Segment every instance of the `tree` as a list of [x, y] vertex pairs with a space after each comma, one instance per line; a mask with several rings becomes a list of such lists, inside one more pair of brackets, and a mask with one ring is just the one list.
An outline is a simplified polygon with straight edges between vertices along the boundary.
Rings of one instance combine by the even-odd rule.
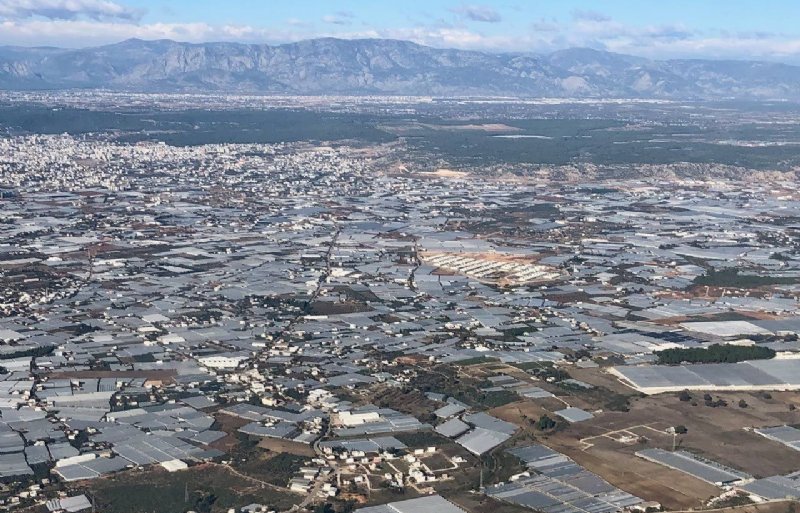
[[355, 500], [347, 500], [341, 506], [340, 512], [338, 513], [351, 513], [356, 509], [357, 503]]
[[705, 348], [701, 347], [683, 348], [674, 348], [656, 352], [659, 364], [676, 365], [686, 362], [691, 363], [734, 363], [747, 360], [766, 359], [774, 358], [776, 353], [773, 349], [762, 346], [746, 346], [713, 344]]
[[327, 502], [319, 505], [314, 508], [314, 513], [336, 513], [332, 504]]
[[674, 427], [674, 430], [676, 434], [685, 434], [689, 431], [688, 430], [685, 425], [679, 425]]
[[685, 402], [691, 401], [692, 397], [688, 390], [684, 390], [680, 392], [678, 396], [680, 401]]
[[747, 403], [744, 399], [740, 399], [738, 403], [738, 406], [741, 408], [747, 408], [748, 404]]
[[551, 418], [545, 414], [540, 417], [536, 423], [536, 428], [541, 431], [546, 431], [552, 429], [556, 426], [556, 422]]
[[199, 513], [209, 513], [212, 511], [214, 503], [217, 501], [217, 497], [215, 494], [208, 492], [209, 493], [204, 493], [195, 501], [195, 505], [194, 509]]

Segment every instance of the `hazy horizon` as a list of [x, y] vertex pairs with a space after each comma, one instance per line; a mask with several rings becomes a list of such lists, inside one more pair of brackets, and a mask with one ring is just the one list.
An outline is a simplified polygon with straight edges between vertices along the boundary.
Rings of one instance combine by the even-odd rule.
[[512, 2], [498, 1], [466, 2], [450, 0], [412, 1], [394, 5], [378, 4], [357, 0], [326, 2], [319, 0], [296, 3], [259, 2], [240, 0], [225, 3], [181, 0], [166, 3], [153, 0], [0, 0], [0, 46], [83, 48], [108, 44], [134, 38], [149, 40], [167, 39], [191, 43], [226, 42], [274, 45], [324, 37], [344, 39], [378, 38], [406, 40], [432, 47], [499, 52], [547, 53], [566, 48], [583, 47], [661, 60], [677, 58], [759, 60], [800, 64], [800, 32], [791, 21], [800, 17], [800, 4], [782, 0], [755, 3], [742, 1], [674, 2], [659, 5], [622, 0], [599, 3], [585, 0], [558, 2]]

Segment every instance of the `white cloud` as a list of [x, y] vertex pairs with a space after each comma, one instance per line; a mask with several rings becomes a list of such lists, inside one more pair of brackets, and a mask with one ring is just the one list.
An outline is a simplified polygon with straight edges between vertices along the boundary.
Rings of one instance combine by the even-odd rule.
[[352, 12], [348, 11], [339, 11], [335, 13], [330, 15], [326, 15], [322, 17], [322, 21], [329, 24], [342, 25], [350, 25], [355, 20], [355, 16]]
[[496, 23], [502, 21], [502, 15], [494, 9], [490, 7], [482, 5], [461, 5], [463, 6], [450, 10], [460, 17], [467, 20], [479, 22]]
[[140, 19], [143, 13], [139, 10], [130, 8], [110, 0], [0, 0], [0, 17], [9, 20], [16, 20], [35, 17], [39, 17], [54, 20], [72, 20], [82, 18], [86, 18], [94, 20], [123, 20], [134, 21]]
[[253, 41], [263, 39], [267, 34], [260, 30], [246, 26], [217, 26], [201, 23], [171, 24], [167, 23], [142, 24], [110, 22], [98, 22], [86, 20], [26, 20], [0, 22], [0, 44], [72, 46], [88, 46], [112, 43], [131, 38], [152, 39], [169, 39], [192, 42], [215, 41]]
[[[763, 59], [800, 63], [800, 36], [759, 32], [745, 33], [701, 32], [679, 25], [632, 26], [606, 17], [580, 15], [566, 21], [543, 20], [527, 25], [523, 32], [497, 31], [487, 33], [467, 27], [430, 22], [426, 25], [383, 29], [337, 24], [285, 23], [279, 28], [248, 25], [221, 25], [202, 23], [138, 23], [121, 15], [108, 19], [113, 9], [103, 16], [87, 14], [47, 18], [41, 15], [12, 19], [0, 19], [0, 44], [72, 46], [91, 46], [111, 43], [134, 37], [145, 39], [170, 39], [193, 42], [218, 41], [235, 41], [251, 43], [280, 43], [319, 37], [404, 39], [435, 47], [491, 51], [547, 52], [568, 47], [589, 47], [659, 59], [666, 58], [700, 58]], [[7, 10], [9, 5], [30, 5], [30, 0], [11, 2], [0, 0], [0, 5]], [[347, 19], [347, 13], [333, 13], [340, 19]], [[84, 6], [94, 3], [87, 0], [78, 0]], [[70, 4], [74, 12], [77, 4]]]

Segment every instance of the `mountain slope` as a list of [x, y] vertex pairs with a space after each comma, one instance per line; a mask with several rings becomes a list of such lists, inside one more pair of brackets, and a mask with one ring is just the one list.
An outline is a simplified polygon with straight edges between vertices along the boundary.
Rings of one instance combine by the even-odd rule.
[[760, 62], [691, 60], [658, 61], [588, 49], [568, 49], [547, 55], [501, 54], [431, 48], [404, 41], [375, 39], [345, 40], [326, 38], [274, 46], [227, 43], [189, 44], [166, 40], [153, 41], [129, 40], [117, 44], [76, 50], [45, 48], [0, 47], [0, 89], [35, 89], [92, 88], [150, 92], [220, 92], [310, 94], [488, 95], [590, 97], [789, 99], [800, 100], [800, 67]]

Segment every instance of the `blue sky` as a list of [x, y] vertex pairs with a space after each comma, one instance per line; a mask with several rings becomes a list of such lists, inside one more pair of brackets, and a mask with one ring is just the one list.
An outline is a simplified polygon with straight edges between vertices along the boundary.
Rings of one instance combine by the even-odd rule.
[[405, 39], [432, 46], [494, 51], [546, 52], [568, 47], [583, 46], [657, 58], [691, 57], [761, 59], [800, 63], [800, 0], [497, 0], [471, 1], [449, 0], [279, 0], [0, 0], [0, 44], [47, 45], [78, 47], [112, 43], [134, 36], [146, 39], [167, 38], [191, 42], [232, 41], [273, 44], [326, 36], [347, 38], [382, 37]]

